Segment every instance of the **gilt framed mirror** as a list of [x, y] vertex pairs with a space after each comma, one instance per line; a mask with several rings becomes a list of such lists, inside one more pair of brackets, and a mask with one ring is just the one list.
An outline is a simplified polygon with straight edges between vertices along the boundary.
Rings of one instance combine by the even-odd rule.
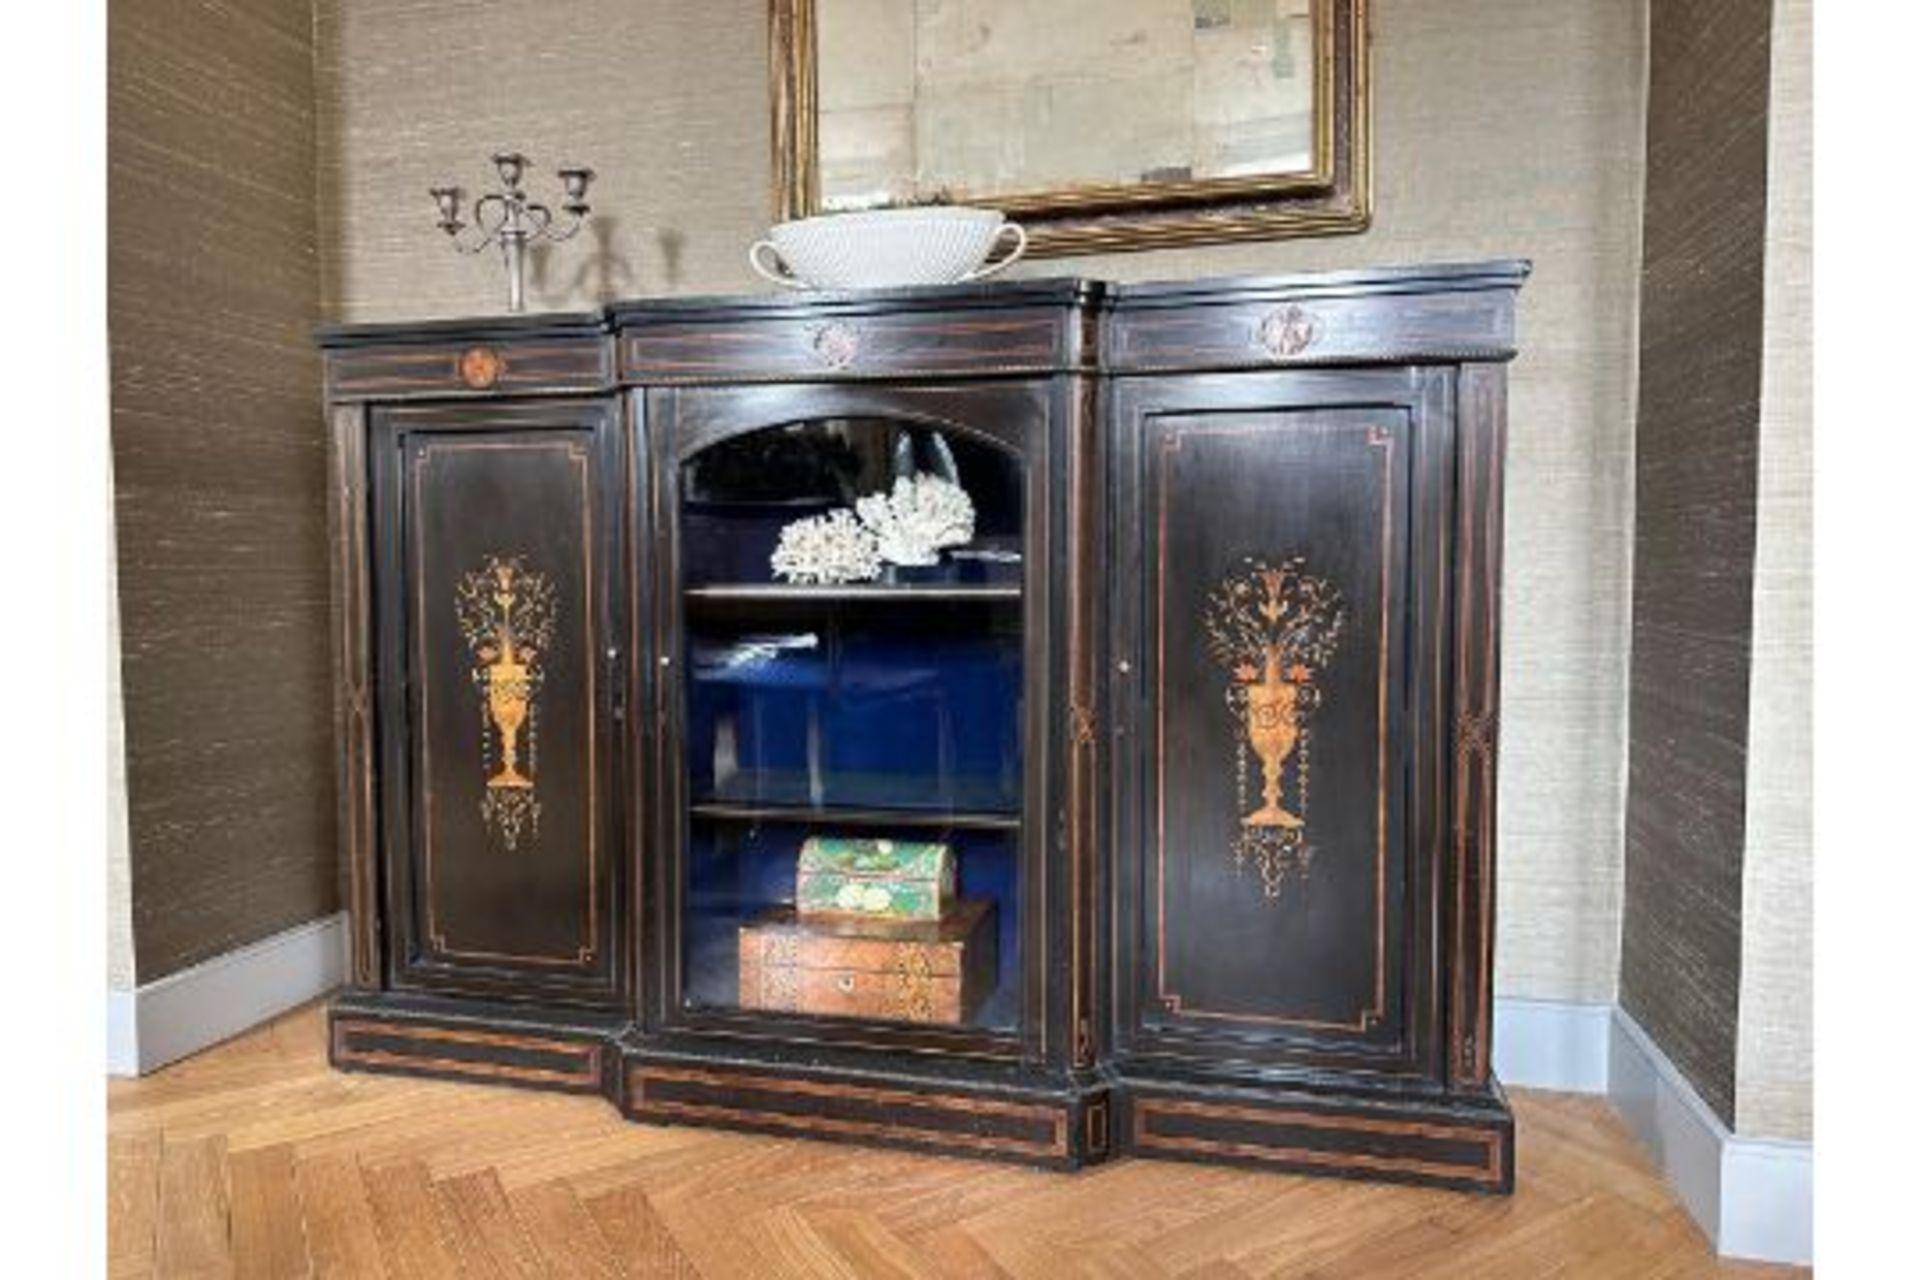
[[1360, 231], [1370, 220], [1368, 41], [1364, 0], [770, 0], [775, 205], [780, 219], [865, 209], [957, 202], [999, 208], [1026, 225], [1034, 254], [1065, 254]]

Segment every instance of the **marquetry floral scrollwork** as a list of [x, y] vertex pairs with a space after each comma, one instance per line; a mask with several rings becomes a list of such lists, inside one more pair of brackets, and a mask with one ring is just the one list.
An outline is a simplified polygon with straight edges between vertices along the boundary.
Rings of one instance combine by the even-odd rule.
[[542, 662], [553, 641], [557, 613], [554, 588], [547, 577], [529, 570], [523, 557], [488, 556], [484, 566], [462, 576], [455, 592], [456, 617], [475, 662], [472, 678], [480, 699], [482, 756], [487, 774], [480, 809], [483, 823], [508, 851], [516, 850], [525, 838], [537, 838], [540, 809], [536, 788], [539, 692], [544, 676]]
[[932, 964], [923, 946], [911, 945], [901, 948], [893, 973], [893, 1003], [895, 1016], [907, 1021], [924, 1022], [933, 1020], [934, 1013]]
[[[1264, 898], [1277, 900], [1288, 877], [1309, 873], [1314, 849], [1307, 839], [1311, 786], [1311, 716], [1322, 701], [1316, 678], [1337, 652], [1347, 614], [1340, 593], [1325, 579], [1306, 573], [1304, 556], [1294, 555], [1275, 564], [1251, 555], [1209, 595], [1203, 621], [1210, 653], [1230, 675], [1225, 701], [1236, 723], [1236, 782], [1240, 829], [1231, 847], [1237, 869], [1252, 861], [1260, 877]], [[1258, 803], [1250, 797], [1249, 748], [1260, 763]]]

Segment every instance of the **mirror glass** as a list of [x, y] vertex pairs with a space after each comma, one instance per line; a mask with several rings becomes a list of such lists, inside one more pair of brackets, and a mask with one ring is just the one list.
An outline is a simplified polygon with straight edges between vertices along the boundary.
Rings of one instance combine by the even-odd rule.
[[1221, 179], [1269, 178], [1316, 172], [1316, 69], [1323, 65], [1310, 0], [816, 0], [819, 200], [823, 210], [837, 211], [943, 201], [1016, 205], [1020, 198], [1065, 192], [1092, 200]]

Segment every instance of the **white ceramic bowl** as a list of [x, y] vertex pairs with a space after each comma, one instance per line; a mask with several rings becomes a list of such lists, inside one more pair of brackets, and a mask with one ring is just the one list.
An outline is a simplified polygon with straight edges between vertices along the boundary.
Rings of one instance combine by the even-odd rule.
[[[1026, 232], [1017, 224], [1006, 222], [999, 211], [957, 206], [931, 207], [829, 214], [778, 224], [748, 251], [749, 262], [757, 273], [783, 288], [836, 290], [896, 286], [949, 284], [984, 278], [1008, 266], [1022, 255], [1026, 246]], [[990, 266], [985, 262], [999, 241], [1011, 237], [1012, 249]]]

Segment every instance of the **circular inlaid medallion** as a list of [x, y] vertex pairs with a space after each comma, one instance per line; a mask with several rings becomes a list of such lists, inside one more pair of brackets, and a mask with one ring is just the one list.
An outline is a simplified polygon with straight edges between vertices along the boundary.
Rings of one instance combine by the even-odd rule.
[[1269, 313], [1261, 322], [1258, 332], [1259, 342], [1273, 357], [1282, 358], [1297, 355], [1310, 346], [1317, 336], [1317, 325], [1310, 313], [1295, 305], [1289, 305]]
[[832, 369], [844, 369], [852, 363], [859, 353], [860, 341], [857, 331], [844, 323], [832, 322], [821, 326], [814, 332], [813, 349], [823, 363]]
[[461, 378], [470, 388], [485, 389], [493, 386], [504, 371], [505, 363], [497, 351], [487, 347], [474, 347], [466, 350], [460, 357], [458, 368]]

